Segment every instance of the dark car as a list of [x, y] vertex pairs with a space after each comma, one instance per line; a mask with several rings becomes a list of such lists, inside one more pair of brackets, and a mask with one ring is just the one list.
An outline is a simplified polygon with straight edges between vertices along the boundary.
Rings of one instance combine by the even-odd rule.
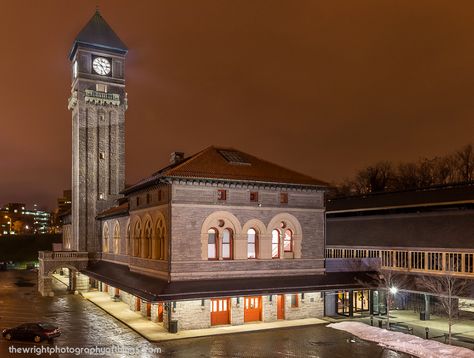
[[10, 340], [14, 339], [23, 340], [31, 340], [38, 343], [43, 340], [47, 340], [49, 341], [56, 337], [60, 336], [61, 333], [58, 327], [52, 324], [43, 322], [37, 322], [35, 323], [26, 323], [13, 328], [7, 328], [2, 331], [2, 335], [5, 339]]

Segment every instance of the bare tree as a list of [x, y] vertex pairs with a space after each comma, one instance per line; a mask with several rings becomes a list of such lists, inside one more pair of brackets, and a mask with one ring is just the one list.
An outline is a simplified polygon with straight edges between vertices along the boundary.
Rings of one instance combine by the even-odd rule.
[[356, 176], [355, 183], [357, 189], [361, 194], [368, 193], [377, 192], [381, 192], [386, 191], [390, 189], [390, 184], [394, 177], [394, 171], [391, 163], [387, 161], [383, 161], [375, 164], [364, 169], [359, 171]]
[[470, 284], [469, 280], [457, 278], [450, 273], [446, 273], [438, 276], [422, 276], [417, 278], [416, 280], [419, 285], [427, 290], [437, 298], [442, 306], [448, 317], [448, 343], [451, 344], [452, 326], [454, 323], [454, 314], [457, 310], [457, 299], [467, 293]]
[[456, 182], [456, 175], [455, 160], [453, 155], [449, 155], [442, 157], [435, 157], [433, 160], [433, 167], [434, 171], [433, 174], [434, 184], [445, 184], [452, 183]]
[[456, 168], [458, 172], [459, 178], [458, 180], [463, 181], [469, 181], [473, 180], [474, 175], [474, 157], [473, 146], [470, 144], [465, 146], [456, 152], [454, 156], [455, 156]]
[[418, 169], [417, 165], [414, 163], [400, 163], [397, 168], [396, 178], [394, 180], [397, 190], [404, 190], [417, 188], [419, 186]]
[[388, 269], [384, 269], [380, 268], [377, 272], [368, 274], [370, 281], [366, 282], [359, 282], [368, 287], [376, 287], [380, 290], [385, 291], [386, 295], [386, 308], [387, 320], [386, 324], [388, 329], [390, 329], [390, 312], [392, 305], [394, 301], [394, 296], [398, 290], [403, 289], [404, 286], [406, 286], [408, 279], [406, 275]]
[[401, 163], [395, 168], [393, 164], [387, 161], [382, 161], [362, 169], [358, 171], [353, 179], [345, 179], [335, 192], [337, 196], [345, 196], [397, 190], [404, 190], [421, 188], [439, 184], [448, 184], [458, 182], [474, 181], [474, 152], [473, 145], [469, 144], [454, 153], [445, 156], [430, 158], [423, 158], [416, 162]]

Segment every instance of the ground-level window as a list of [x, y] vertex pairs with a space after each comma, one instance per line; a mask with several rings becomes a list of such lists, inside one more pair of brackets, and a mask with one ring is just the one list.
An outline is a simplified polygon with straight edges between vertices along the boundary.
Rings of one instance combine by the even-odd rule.
[[252, 259], [257, 257], [257, 234], [255, 229], [251, 228], [247, 231], [248, 251], [248, 255], [247, 255], [249, 259]]
[[272, 232], [272, 258], [279, 258], [280, 256], [280, 233], [278, 230], [274, 229]]
[[232, 232], [230, 229], [226, 229], [223, 231], [222, 244], [222, 258], [225, 259], [231, 259], [232, 257]]
[[217, 259], [217, 232], [216, 230], [212, 228], [208, 230], [208, 259], [210, 260]]
[[291, 297], [291, 307], [293, 308], [297, 308], [298, 306], [298, 295], [296, 294], [292, 294]]

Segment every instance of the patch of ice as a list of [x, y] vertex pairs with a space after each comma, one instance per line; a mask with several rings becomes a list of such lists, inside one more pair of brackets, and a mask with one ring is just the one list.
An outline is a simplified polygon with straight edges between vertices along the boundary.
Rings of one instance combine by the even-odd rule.
[[474, 352], [466, 348], [447, 345], [433, 340], [427, 340], [411, 335], [399, 332], [390, 331], [376, 327], [370, 326], [360, 322], [340, 322], [327, 325], [332, 328], [345, 331], [355, 335], [360, 338], [370, 341], [377, 342], [378, 344], [391, 349], [424, 358], [474, 358]]

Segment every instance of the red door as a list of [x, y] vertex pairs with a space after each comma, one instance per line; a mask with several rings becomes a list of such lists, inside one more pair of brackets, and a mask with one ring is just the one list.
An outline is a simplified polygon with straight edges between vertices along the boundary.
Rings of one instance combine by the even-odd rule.
[[159, 303], [158, 306], [158, 322], [163, 322], [163, 303]]
[[285, 319], [284, 309], [285, 303], [284, 295], [277, 295], [277, 319]]
[[147, 312], [146, 310], [147, 314], [147, 317], [151, 317], [151, 304], [149, 301], [147, 304]]
[[140, 298], [137, 297], [136, 302], [136, 311], [141, 311], [141, 302]]
[[211, 299], [211, 325], [221, 325], [230, 323], [230, 302], [228, 298], [222, 299]]
[[117, 288], [115, 288], [115, 296], [119, 296], [120, 290]]
[[261, 301], [261, 297], [245, 297], [244, 300], [244, 322], [260, 321], [261, 319], [262, 308]]
[[106, 284], [104, 284], [104, 292], [108, 293], [108, 285]]

